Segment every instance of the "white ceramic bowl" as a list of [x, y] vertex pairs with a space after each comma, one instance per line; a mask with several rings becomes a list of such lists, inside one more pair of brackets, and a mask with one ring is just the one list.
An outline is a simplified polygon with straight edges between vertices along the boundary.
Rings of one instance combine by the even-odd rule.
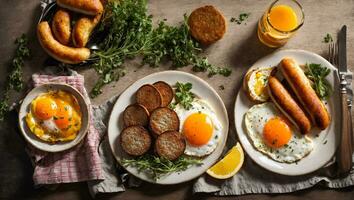
[[[66, 150], [71, 148], [78, 144], [86, 135], [89, 124], [89, 110], [88, 105], [85, 99], [78, 90], [69, 85], [65, 84], [51, 83], [47, 83], [49, 84], [44, 84], [33, 89], [29, 92], [23, 101], [20, 108], [19, 115], [19, 126], [22, 133], [24, 137], [30, 144], [39, 149], [44, 151], [51, 152], [58, 152]], [[73, 95], [77, 100], [81, 110], [82, 114], [82, 125], [80, 130], [75, 139], [71, 141], [63, 142], [51, 143], [41, 140], [35, 135], [30, 131], [26, 123], [25, 118], [30, 109], [31, 102], [37, 97], [42, 94], [55, 90], [60, 90], [65, 91]]]

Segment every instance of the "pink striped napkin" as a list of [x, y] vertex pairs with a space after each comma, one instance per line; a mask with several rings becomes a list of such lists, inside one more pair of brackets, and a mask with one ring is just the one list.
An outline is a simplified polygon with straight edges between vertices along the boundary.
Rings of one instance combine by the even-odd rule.
[[[103, 180], [104, 178], [100, 159], [98, 151], [98, 146], [101, 140], [101, 136], [95, 128], [92, 119], [94, 118], [90, 117], [90, 123], [87, 135], [80, 144], [66, 151], [56, 153], [52, 153], [41, 151], [30, 145], [29, 144], [27, 150], [34, 164], [34, 171], [33, 178], [35, 185], [46, 184], [66, 183], [93, 180]], [[65, 83], [74, 87], [83, 94], [89, 104], [90, 112], [92, 116], [92, 107], [86, 90], [84, 86], [84, 76], [77, 74], [70, 76], [55, 76], [34, 74], [32, 77], [34, 83], [34, 87], [38, 86], [42, 84], [51, 82], [58, 83]]]

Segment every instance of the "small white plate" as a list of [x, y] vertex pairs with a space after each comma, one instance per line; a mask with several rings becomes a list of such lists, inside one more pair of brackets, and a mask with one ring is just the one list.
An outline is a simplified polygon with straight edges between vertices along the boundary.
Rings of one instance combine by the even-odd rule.
[[276, 66], [284, 57], [289, 57], [295, 59], [299, 64], [314, 63], [318, 63], [331, 69], [331, 73], [328, 75], [327, 79], [332, 86], [333, 92], [328, 101], [327, 108], [331, 116], [331, 123], [329, 127], [323, 131], [315, 131], [319, 133], [319, 137], [315, 137], [315, 134], [311, 133], [310, 136], [314, 143], [314, 148], [312, 152], [297, 163], [290, 164], [277, 162], [271, 159], [267, 156], [256, 150], [250, 141], [247, 135], [247, 132], [244, 126], [244, 115], [253, 104], [248, 98], [242, 88], [239, 90], [234, 109], [235, 123], [238, 136], [243, 147], [249, 156], [258, 164], [268, 170], [280, 174], [292, 176], [307, 174], [320, 168], [330, 161], [334, 154], [338, 145], [338, 138], [336, 138], [339, 134], [339, 124], [340, 116], [339, 109], [338, 79], [336, 73], [336, 68], [322, 57], [314, 53], [302, 50], [282, 50], [267, 56], [257, 61], [251, 68]]
[[131, 158], [122, 151], [118, 139], [123, 128], [122, 117], [123, 112], [127, 106], [135, 102], [135, 93], [143, 84], [151, 84], [158, 81], [164, 81], [171, 85], [175, 85], [177, 81], [183, 83], [190, 82], [193, 86], [191, 91], [197, 95], [197, 96], [206, 101], [213, 107], [216, 114], [223, 127], [222, 136], [219, 144], [214, 152], [204, 158], [201, 165], [192, 165], [187, 170], [170, 174], [162, 177], [156, 181], [143, 172], [138, 172], [137, 168], [129, 166], [125, 168], [128, 172], [141, 179], [152, 183], [163, 184], [175, 184], [185, 182], [195, 178], [202, 174], [217, 161], [220, 156], [225, 145], [228, 133], [229, 125], [227, 112], [222, 100], [214, 89], [201, 79], [191, 74], [178, 71], [165, 71], [163, 72], [155, 73], [145, 77], [135, 82], [122, 93], [116, 102], [110, 116], [108, 128], [108, 134], [110, 146], [115, 157], [118, 162], [124, 158]]
[[[19, 115], [19, 126], [22, 133], [25, 139], [31, 144], [35, 147], [41, 150], [49, 152], [58, 152], [66, 150], [71, 148], [78, 144], [86, 135], [89, 123], [89, 114], [88, 105], [84, 98], [78, 90], [69, 85], [65, 84], [51, 83], [47, 83], [49, 84], [44, 84], [33, 89], [29, 92], [23, 101], [20, 108]], [[42, 94], [55, 90], [60, 90], [68, 92], [74, 96], [77, 100], [79, 104], [82, 114], [82, 125], [80, 130], [75, 139], [71, 141], [65, 142], [49, 143], [39, 139], [29, 129], [26, 123], [25, 118], [30, 109], [31, 102], [37, 97]]]

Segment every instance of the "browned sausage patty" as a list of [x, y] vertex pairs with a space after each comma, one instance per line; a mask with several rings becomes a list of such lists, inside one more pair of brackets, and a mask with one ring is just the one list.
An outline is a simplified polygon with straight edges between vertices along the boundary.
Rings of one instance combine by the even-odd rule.
[[226, 24], [224, 16], [214, 7], [210, 5], [206, 5], [208, 6], [201, 7], [193, 11], [189, 17], [188, 22], [190, 29], [191, 35], [198, 41], [204, 44], [209, 44], [213, 43], [222, 38], [226, 30]]
[[167, 107], [156, 108], [151, 114], [150, 117], [149, 125], [151, 130], [157, 135], [159, 135], [167, 131], [178, 131], [179, 129], [179, 119], [175, 111]]
[[144, 106], [150, 112], [151, 112], [155, 109], [161, 106], [162, 102], [162, 97], [160, 93], [157, 88], [152, 85], [148, 84], [141, 86], [136, 93], [136, 102]]
[[151, 137], [149, 133], [144, 127], [140, 126], [130, 126], [126, 128], [125, 128], [120, 135], [120, 143], [123, 150], [128, 154], [134, 156], [138, 156], [142, 155], [148, 151], [151, 145]]
[[169, 105], [173, 98], [174, 94], [172, 87], [167, 83], [163, 81], [159, 81], [157, 82], [156, 82], [152, 85], [155, 86], [157, 88], [160, 93], [162, 97], [162, 107], [165, 107]]
[[181, 156], [184, 152], [186, 145], [185, 141], [181, 134], [182, 133], [180, 133], [176, 131], [167, 131], [169, 132], [165, 132], [158, 136], [155, 143], [155, 150], [157, 154], [161, 157], [163, 157], [169, 160], [174, 160]]
[[127, 107], [123, 113], [123, 119], [125, 127], [136, 125], [145, 126], [147, 126], [149, 122], [149, 113], [147, 109], [143, 106], [139, 104], [132, 104]]

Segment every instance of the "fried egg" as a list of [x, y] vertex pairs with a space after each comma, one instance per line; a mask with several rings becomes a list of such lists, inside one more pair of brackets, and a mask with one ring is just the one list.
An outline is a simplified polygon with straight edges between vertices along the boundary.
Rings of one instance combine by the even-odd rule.
[[41, 95], [37, 97], [31, 102], [31, 106], [29, 111], [26, 116], [26, 123], [31, 132], [35, 135], [40, 139], [48, 142], [69, 141], [75, 139], [77, 134], [81, 127], [81, 111], [77, 101], [75, 97], [69, 93], [64, 91], [51, 91]]
[[184, 108], [178, 104], [175, 110], [180, 120], [180, 129], [186, 140], [186, 148], [184, 153], [187, 155], [201, 157], [211, 154], [214, 151], [221, 140], [222, 128], [223, 128], [214, 111], [212, 107], [206, 102], [200, 99], [195, 98], [192, 103], [192, 107], [188, 110], [184, 109]]
[[261, 68], [255, 69], [250, 72], [246, 76], [247, 82], [247, 86], [248, 90], [247, 91], [253, 100], [261, 102], [264, 102], [268, 100], [269, 96], [266, 90], [267, 82], [268, 82], [268, 78], [272, 73], [274, 69], [274, 67], [268, 67], [266, 68]]
[[249, 138], [252, 142], [254, 147], [259, 151], [267, 155], [273, 160], [284, 163], [292, 163], [300, 160], [310, 153], [313, 149], [313, 143], [311, 139], [306, 136], [302, 135], [296, 130], [290, 124], [273, 103], [269, 102], [255, 105], [249, 109], [245, 115], [245, 125]]

